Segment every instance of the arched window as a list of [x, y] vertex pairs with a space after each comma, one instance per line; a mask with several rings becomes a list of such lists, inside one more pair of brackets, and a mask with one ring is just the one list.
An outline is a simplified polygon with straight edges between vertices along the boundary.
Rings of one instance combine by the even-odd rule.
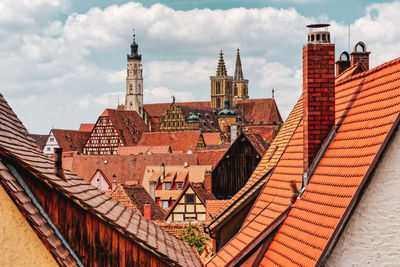
[[238, 91], [237, 84], [235, 84], [234, 87], [234, 96], [238, 96]]

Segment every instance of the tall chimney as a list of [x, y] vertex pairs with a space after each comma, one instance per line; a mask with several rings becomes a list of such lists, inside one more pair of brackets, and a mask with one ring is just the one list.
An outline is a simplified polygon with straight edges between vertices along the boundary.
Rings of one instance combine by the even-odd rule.
[[62, 154], [63, 148], [55, 148], [55, 159], [54, 170], [54, 174], [65, 181], [67, 181], [65, 174], [62, 167]]
[[147, 220], [151, 220], [151, 206], [149, 202], [150, 201], [146, 201], [146, 203], [144, 205], [144, 216]]
[[[363, 42], [359, 41], [354, 47], [353, 53], [352, 51], [351, 54], [351, 66], [353, 66], [359, 62], [363, 64], [367, 71], [368, 69], [369, 71], [369, 55], [371, 52], [366, 51], [366, 46]], [[359, 48], [361, 48], [361, 51], [358, 51]]]
[[204, 187], [205, 191], [209, 193], [209, 194], [213, 194], [212, 189], [212, 171], [208, 170], [205, 171], [204, 180]]
[[348, 68], [349, 68], [351, 64], [350, 59], [350, 55], [345, 51], [340, 54], [338, 61], [336, 61], [336, 75], [339, 75]]
[[[330, 34], [327, 29], [330, 24], [315, 24], [306, 26], [310, 29], [308, 36], [308, 43], [303, 46], [303, 119], [304, 135], [303, 133], [304, 143], [303, 156], [304, 160], [303, 165], [305, 174], [307, 172], [315, 156], [318, 152], [324, 140], [335, 122], [335, 97], [334, 93], [335, 87], [335, 78], [334, 74], [335, 58], [335, 45], [330, 43]], [[324, 27], [324, 30], [319, 29]]]

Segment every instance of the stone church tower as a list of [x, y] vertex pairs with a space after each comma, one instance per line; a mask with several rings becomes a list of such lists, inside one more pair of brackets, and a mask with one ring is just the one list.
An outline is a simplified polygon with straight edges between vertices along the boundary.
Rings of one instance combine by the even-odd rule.
[[239, 48], [237, 50], [236, 60], [236, 64], [233, 82], [233, 94], [235, 98], [247, 99], [249, 98], [248, 93], [248, 80], [244, 79], [243, 76], [242, 67]]
[[126, 89], [126, 96], [124, 110], [136, 110], [143, 117], [143, 80], [142, 73], [143, 69], [142, 68], [141, 61], [142, 55], [138, 54], [138, 45], [135, 41], [135, 33], [133, 36], [133, 42], [131, 45], [131, 53], [127, 55], [127, 59], [128, 63], [127, 66]]
[[215, 108], [222, 108], [223, 104], [227, 98], [231, 104], [232, 103], [233, 97], [232, 87], [233, 81], [233, 77], [227, 75], [226, 67], [224, 61], [222, 50], [221, 49], [219, 61], [216, 73], [216, 76], [210, 76], [211, 84], [211, 106]]

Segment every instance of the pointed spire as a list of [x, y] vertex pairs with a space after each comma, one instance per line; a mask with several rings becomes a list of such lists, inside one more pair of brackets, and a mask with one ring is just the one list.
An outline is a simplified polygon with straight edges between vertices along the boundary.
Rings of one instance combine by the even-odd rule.
[[222, 77], [227, 76], [227, 72], [226, 67], [224, 62], [223, 53], [221, 49], [220, 51], [220, 56], [218, 65], [216, 75], [218, 77]]
[[241, 65], [240, 53], [239, 48], [237, 48], [236, 63], [235, 71], [234, 76], [234, 80], [243, 80], [242, 63]]
[[128, 55], [127, 56], [128, 61], [130, 59], [137, 59], [141, 60], [142, 55], [138, 54], [138, 45], [135, 40], [136, 35], [135, 33], [135, 29], [133, 29], [133, 42], [130, 47], [131, 47], [131, 53], [132, 54]]

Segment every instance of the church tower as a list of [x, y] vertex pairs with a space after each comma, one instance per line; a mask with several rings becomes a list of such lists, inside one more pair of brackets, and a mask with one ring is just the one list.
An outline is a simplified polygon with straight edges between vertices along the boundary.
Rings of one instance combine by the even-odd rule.
[[211, 106], [215, 108], [222, 108], [223, 104], [227, 98], [231, 104], [232, 103], [233, 97], [232, 91], [232, 87], [233, 77], [227, 75], [226, 67], [224, 61], [222, 50], [221, 49], [219, 61], [216, 73], [216, 76], [210, 76], [211, 84]]
[[239, 48], [237, 50], [236, 60], [236, 64], [234, 76], [233, 85], [233, 94], [235, 98], [247, 99], [249, 98], [248, 93], [248, 80], [244, 79], [243, 76], [242, 67]]
[[143, 83], [142, 70], [143, 72], [141, 61], [142, 55], [138, 54], [138, 45], [135, 41], [135, 33], [133, 36], [133, 42], [131, 45], [131, 53], [127, 55], [127, 61], [128, 61], [127, 65], [126, 88], [126, 96], [124, 110], [136, 110], [143, 117]]

